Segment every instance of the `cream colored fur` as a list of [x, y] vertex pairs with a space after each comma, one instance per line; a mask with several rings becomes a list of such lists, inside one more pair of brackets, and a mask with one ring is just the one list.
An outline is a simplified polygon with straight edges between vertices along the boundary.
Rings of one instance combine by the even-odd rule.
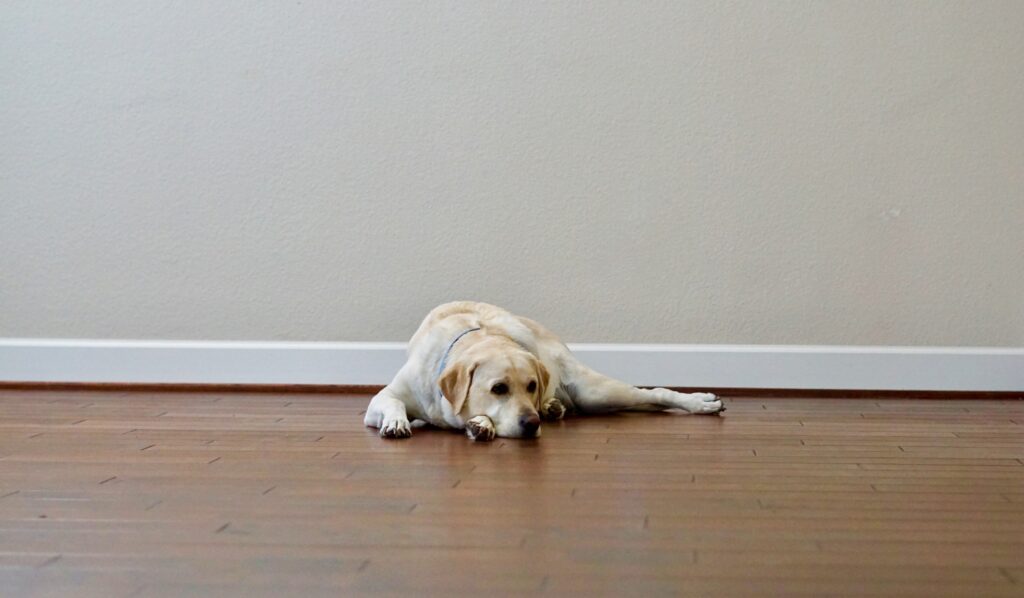
[[[685, 394], [662, 388], [640, 389], [597, 373], [579, 362], [556, 336], [536, 322], [489, 304], [474, 302], [452, 302], [437, 307], [429, 313], [409, 342], [407, 361], [392, 381], [369, 402], [364, 424], [379, 429], [383, 438], [402, 438], [412, 435], [410, 420], [420, 420], [441, 428], [464, 429], [473, 440], [490, 440], [496, 437], [539, 437], [541, 420], [560, 419], [568, 409], [586, 414], [627, 410], [638, 411], [683, 410], [690, 413], [711, 414], [724, 410], [721, 401], [711, 393]], [[443, 371], [437, 371], [445, 359]]]

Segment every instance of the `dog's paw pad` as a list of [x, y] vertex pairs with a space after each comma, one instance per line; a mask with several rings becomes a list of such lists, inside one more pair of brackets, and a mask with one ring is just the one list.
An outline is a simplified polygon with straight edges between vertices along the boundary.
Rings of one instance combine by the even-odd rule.
[[550, 421], [562, 419], [566, 412], [565, 406], [558, 399], [553, 399], [541, 407], [540, 414], [541, 418], [545, 420]]
[[394, 419], [385, 422], [380, 426], [379, 434], [382, 438], [397, 439], [410, 437], [412, 434], [410, 423], [407, 419]]
[[477, 416], [467, 421], [465, 428], [467, 436], [474, 441], [490, 441], [494, 439], [496, 434], [492, 421], [487, 416]]

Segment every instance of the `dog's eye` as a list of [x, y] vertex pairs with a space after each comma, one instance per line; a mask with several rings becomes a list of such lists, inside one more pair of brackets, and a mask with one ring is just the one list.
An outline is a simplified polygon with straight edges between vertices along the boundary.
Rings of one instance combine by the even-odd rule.
[[530, 381], [528, 385], [527, 386], [527, 390], [530, 394], [536, 391], [536, 381]]
[[508, 390], [508, 386], [503, 383], [499, 383], [492, 386], [491, 392], [496, 395], [502, 395], [507, 394]]

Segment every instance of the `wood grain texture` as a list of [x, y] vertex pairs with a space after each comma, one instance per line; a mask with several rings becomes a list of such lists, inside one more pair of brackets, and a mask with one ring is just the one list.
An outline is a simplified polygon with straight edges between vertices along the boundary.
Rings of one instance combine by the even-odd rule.
[[724, 418], [661, 414], [576, 418], [545, 427], [542, 439], [474, 444], [460, 435], [422, 428], [405, 441], [384, 441], [360, 423], [368, 396], [250, 393], [66, 392], [0, 391], [0, 594], [14, 596], [302, 596], [467, 594], [789, 596], [1024, 596], [1024, 403], [1018, 401], [730, 398]]

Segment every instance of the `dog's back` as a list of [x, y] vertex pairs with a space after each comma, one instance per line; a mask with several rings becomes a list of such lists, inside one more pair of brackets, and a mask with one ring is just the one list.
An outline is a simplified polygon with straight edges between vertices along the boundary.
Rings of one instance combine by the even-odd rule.
[[457, 301], [443, 304], [433, 309], [425, 318], [411, 339], [409, 345], [410, 354], [434, 331], [445, 328], [438, 325], [451, 317], [458, 323], [453, 328], [481, 327], [486, 333], [509, 336], [521, 346], [537, 356], [537, 340], [535, 332], [527, 322], [539, 327], [536, 323], [516, 316], [504, 309], [487, 303], [470, 301]]

